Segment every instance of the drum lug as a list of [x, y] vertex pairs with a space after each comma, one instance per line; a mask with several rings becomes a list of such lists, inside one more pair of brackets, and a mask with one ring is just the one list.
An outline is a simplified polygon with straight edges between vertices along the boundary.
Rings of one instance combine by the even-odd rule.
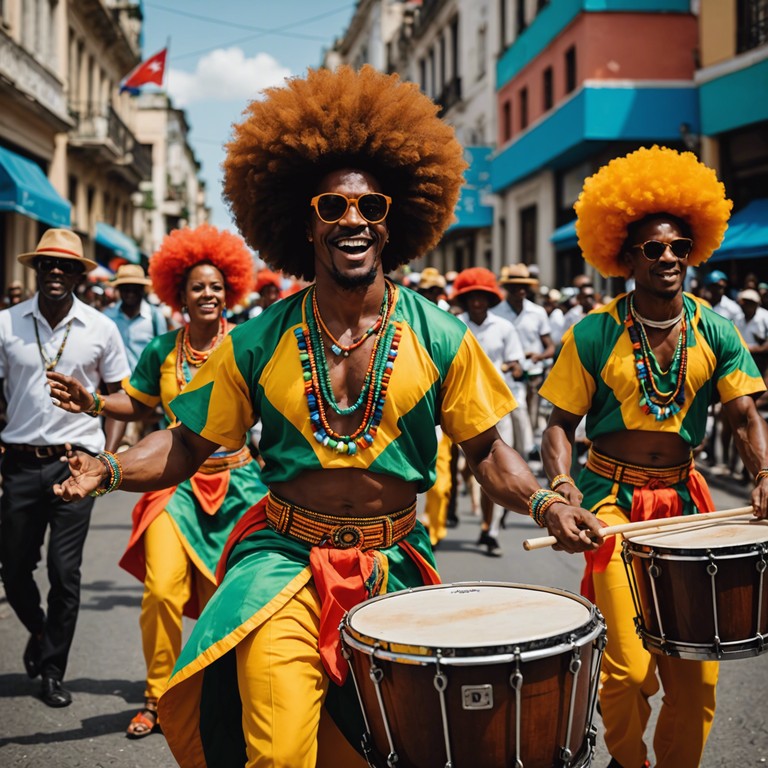
[[633, 557], [632, 552], [629, 550], [628, 543], [625, 539], [622, 543], [622, 550], [621, 555], [623, 562], [627, 565], [631, 565]]
[[707, 553], [709, 559], [709, 563], [706, 568], [706, 571], [709, 576], [713, 576], [717, 575], [718, 571], [718, 567], [716, 562], [714, 554], [709, 550]]

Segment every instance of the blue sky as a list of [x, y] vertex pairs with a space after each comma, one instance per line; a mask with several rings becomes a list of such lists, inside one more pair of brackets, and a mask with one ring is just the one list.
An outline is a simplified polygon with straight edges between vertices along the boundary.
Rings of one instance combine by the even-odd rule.
[[223, 144], [230, 136], [232, 124], [239, 121], [244, 108], [263, 88], [281, 83], [286, 76], [299, 74], [321, 62], [322, 54], [345, 29], [354, 12], [355, 0], [158, 0], [144, 0], [144, 33], [143, 58], [147, 58], [171, 42], [164, 86], [176, 106], [185, 109], [191, 129], [190, 143], [202, 165], [202, 175], [207, 184], [207, 201], [212, 210], [211, 222], [220, 227], [233, 227], [221, 195], [221, 163], [224, 157]]

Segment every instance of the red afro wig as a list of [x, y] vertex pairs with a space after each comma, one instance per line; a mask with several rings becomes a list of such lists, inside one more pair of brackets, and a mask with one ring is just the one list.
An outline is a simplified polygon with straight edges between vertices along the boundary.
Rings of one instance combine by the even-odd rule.
[[155, 292], [162, 302], [179, 311], [182, 304], [181, 296], [190, 270], [201, 262], [211, 264], [221, 272], [225, 282], [227, 304], [231, 307], [238, 303], [250, 292], [253, 281], [253, 257], [241, 238], [229, 232], [220, 230], [210, 224], [204, 224], [195, 229], [186, 228], [174, 230], [164, 238], [159, 249], [150, 259], [149, 273]]

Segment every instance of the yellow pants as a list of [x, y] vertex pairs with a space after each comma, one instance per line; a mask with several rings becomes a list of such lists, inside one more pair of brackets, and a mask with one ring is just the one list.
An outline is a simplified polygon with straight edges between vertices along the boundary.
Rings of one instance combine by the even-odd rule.
[[[594, 574], [596, 602], [605, 618], [607, 626], [607, 644], [602, 662], [600, 700], [606, 745], [611, 756], [626, 768], [639, 768], [647, 758], [647, 750], [643, 737], [651, 710], [648, 699], [659, 691], [659, 678], [664, 690], [653, 742], [656, 768], [697, 768], [714, 718], [715, 694], [719, 668], [718, 662], [684, 660], [650, 653], [644, 649], [635, 629], [633, 621], [635, 614], [628, 580], [621, 557], [621, 537], [616, 535], [616, 546], [607, 570]], [[600, 520], [610, 525], [629, 522], [627, 516], [618, 507], [606, 506], [597, 514]]]
[[434, 485], [425, 493], [425, 512], [428, 522], [430, 541], [433, 547], [445, 538], [447, 533], [446, 524], [452, 484], [451, 469], [451, 449], [452, 443], [449, 437], [443, 434], [439, 442], [436, 463], [436, 479]]
[[329, 683], [318, 653], [318, 636], [321, 606], [316, 590], [310, 582], [292, 599], [236, 647], [237, 675], [243, 713], [242, 727], [246, 744], [247, 768], [365, 768], [366, 762], [346, 741], [322, 707]]
[[144, 535], [146, 573], [140, 620], [143, 649], [147, 670], [146, 698], [157, 698], [163, 692], [180, 652], [182, 639], [182, 612], [192, 593], [192, 589], [196, 587], [201, 610], [215, 591], [216, 585], [202, 576], [193, 567], [169, 515], [163, 511], [149, 526]]

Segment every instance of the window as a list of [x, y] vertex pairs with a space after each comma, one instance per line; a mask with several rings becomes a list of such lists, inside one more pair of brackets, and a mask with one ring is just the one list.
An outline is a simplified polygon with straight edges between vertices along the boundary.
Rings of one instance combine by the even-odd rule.
[[428, 55], [429, 83], [429, 88], [428, 95], [433, 98], [438, 96], [436, 74], [436, 64], [434, 48], [430, 48]]
[[507, 36], [507, 0], [499, 0], [499, 50], [503, 52], [506, 48], [508, 43]]
[[545, 112], [551, 109], [554, 103], [553, 82], [553, 71], [552, 67], [546, 67], [543, 73], [543, 108]]
[[439, 72], [438, 77], [439, 87], [435, 89], [437, 93], [442, 93], [448, 80], [448, 77], [446, 69], [446, 50], [445, 39], [442, 34], [439, 39]]
[[737, 0], [737, 52], [740, 53], [768, 43], [768, 0]]
[[565, 93], [572, 93], [576, 88], [576, 84], [577, 80], [576, 75], [576, 51], [575, 46], [571, 46], [565, 53], [565, 78], [566, 82]]
[[427, 93], [426, 72], [426, 60], [423, 58], [421, 58], [418, 63], [419, 71], [419, 79], [420, 85], [422, 92]]
[[526, 86], [520, 90], [519, 97], [520, 123], [521, 130], [527, 129], [528, 123], [528, 90]]
[[508, 264], [507, 253], [507, 232], [506, 219], [504, 216], [500, 216], [498, 220], [499, 242], [499, 251], [502, 266]]
[[502, 117], [503, 135], [502, 133], [503, 142], [509, 141], [512, 137], [512, 114], [511, 101], [509, 99], [503, 103], [502, 110]]
[[532, 264], [537, 262], [536, 241], [537, 219], [537, 205], [532, 205], [519, 210], [519, 223], [520, 241], [519, 245], [520, 261], [525, 264]]
[[481, 79], [485, 76], [486, 72], [487, 44], [487, 29], [485, 24], [478, 29], [477, 42], [477, 78]]
[[525, 4], [525, 0], [516, 0], [515, 25], [516, 36], [518, 36], [526, 29]]

